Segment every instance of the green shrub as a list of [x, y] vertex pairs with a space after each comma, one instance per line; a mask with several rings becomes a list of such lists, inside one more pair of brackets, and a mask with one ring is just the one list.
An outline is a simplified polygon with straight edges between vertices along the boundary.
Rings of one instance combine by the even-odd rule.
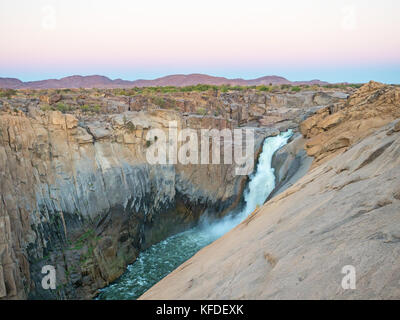
[[291, 89], [291, 91], [296, 92], [297, 92], [301, 91], [301, 87], [297, 86], [293, 86]]
[[363, 84], [350, 84], [349, 87], [356, 88], [357, 89], [363, 86]]
[[203, 116], [207, 114], [207, 110], [204, 108], [200, 107], [196, 109], [197, 113], [197, 114], [202, 115], [203, 115]]
[[151, 100], [153, 104], [157, 105], [162, 108], [166, 106], [166, 104], [167, 104], [165, 99], [160, 97], [154, 96], [150, 98], [152, 99]]
[[127, 130], [132, 133], [132, 132], [136, 130], [136, 129], [135, 125], [131, 122], [128, 122], [126, 125]]
[[230, 87], [231, 86], [225, 85], [223, 85], [219, 87], [221, 92], [224, 92], [225, 93], [229, 91]]
[[202, 92], [210, 90], [210, 89], [217, 90], [218, 87], [214, 85], [202, 84], [198, 84], [196, 85], [181, 87], [179, 90], [179, 91], [184, 92], [191, 92], [193, 91]]
[[81, 111], [85, 113], [91, 113], [89, 112], [95, 113], [99, 113], [101, 109], [101, 106], [99, 105], [94, 105], [92, 106], [88, 105], [84, 105], [80, 107]]
[[1, 89], [0, 92], [0, 97], [3, 97], [8, 98], [8, 99], [17, 94], [17, 91], [13, 89]]
[[231, 87], [231, 89], [237, 91], [241, 91], [245, 90], [245, 87], [239, 86], [238, 85], [236, 86]]
[[93, 112], [98, 113], [100, 112], [101, 108], [101, 106], [99, 105], [94, 105], [92, 108]]
[[261, 91], [268, 92], [272, 89], [268, 86], [262, 85], [259, 86], [258, 87], [257, 85], [256, 90]]
[[160, 91], [163, 93], [170, 93], [177, 92], [179, 91], [177, 87], [173, 86], [164, 86], [166, 87], [161, 87]]
[[55, 109], [63, 113], [65, 113], [72, 110], [73, 109], [69, 106], [63, 103], [60, 102], [55, 105]]
[[47, 105], [42, 105], [40, 108], [41, 110], [45, 112], [48, 111], [52, 110], [51, 106]]

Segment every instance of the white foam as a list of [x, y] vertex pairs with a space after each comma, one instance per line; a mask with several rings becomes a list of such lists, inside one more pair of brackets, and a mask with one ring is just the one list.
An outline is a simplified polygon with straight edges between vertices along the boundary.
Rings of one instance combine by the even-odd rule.
[[211, 239], [217, 239], [240, 223], [259, 206], [262, 206], [267, 198], [273, 190], [275, 186], [275, 179], [274, 170], [271, 166], [273, 154], [287, 143], [288, 139], [292, 136], [293, 132], [290, 130], [277, 136], [265, 139], [263, 146], [255, 172], [250, 177], [250, 181], [244, 193], [245, 207], [239, 214], [229, 215], [217, 222], [209, 223], [205, 221], [202, 226], [202, 231], [208, 235]]

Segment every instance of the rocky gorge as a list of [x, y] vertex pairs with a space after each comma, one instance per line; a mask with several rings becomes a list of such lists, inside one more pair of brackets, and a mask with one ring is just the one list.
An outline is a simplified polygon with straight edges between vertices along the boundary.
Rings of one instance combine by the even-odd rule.
[[[277, 175], [287, 180], [284, 188], [233, 230], [199, 252], [142, 295], [141, 299], [371, 299], [400, 299], [400, 249], [399, 245], [400, 215], [400, 88], [371, 81], [349, 97], [346, 102], [320, 109], [300, 125], [305, 151], [313, 160], [311, 166], [299, 180], [291, 181], [289, 166], [281, 159], [293, 158], [293, 147], [287, 146], [288, 152], [280, 151], [276, 154]], [[353, 285], [349, 287], [346, 277], [350, 269], [354, 271]]]
[[[305, 174], [311, 164], [305, 153], [315, 158], [313, 167], [330, 158], [331, 154], [349, 147], [362, 137], [357, 135], [333, 141], [338, 135], [327, 133], [353, 118], [363, 124], [364, 108], [357, 115], [345, 112], [350, 108], [357, 110], [363, 102], [367, 105], [379, 103], [382, 108], [397, 102], [398, 90], [391, 97], [392, 89], [371, 83], [371, 88], [363, 88], [347, 99], [354, 89], [339, 90], [329, 89], [307, 90], [299, 92], [257, 92], [253, 90], [220, 92], [215, 90], [161, 94], [116, 95], [110, 90], [82, 89], [53, 91], [18, 90], [12, 97], [0, 98], [0, 299], [89, 299], [95, 296], [98, 290], [118, 278], [141, 251], [169, 236], [196, 225], [201, 216], [221, 217], [231, 210], [240, 206], [247, 177], [234, 175], [234, 165], [149, 165], [145, 156], [149, 144], [145, 134], [154, 127], [166, 131], [170, 121], [176, 122], [179, 130], [184, 128], [201, 129], [229, 129], [249, 127], [254, 128], [256, 133], [255, 151], [257, 155], [264, 139], [290, 128], [297, 132], [296, 137], [275, 158], [279, 185], [283, 191], [300, 177], [296, 175], [302, 167]], [[45, 265], [55, 265], [57, 272], [57, 289], [53, 291], [41, 289], [41, 268]], [[397, 114], [396, 105], [376, 127], [389, 123]], [[370, 98], [373, 90], [382, 90], [376, 101]], [[371, 111], [368, 117], [372, 119], [382, 111], [378, 108], [376, 112]]]

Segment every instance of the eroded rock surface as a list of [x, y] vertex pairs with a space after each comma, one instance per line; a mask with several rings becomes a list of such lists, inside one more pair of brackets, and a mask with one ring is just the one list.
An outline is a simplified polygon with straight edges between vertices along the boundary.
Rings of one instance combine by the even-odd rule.
[[[400, 299], [400, 195], [400, 133], [397, 129], [400, 109], [399, 102], [399, 89], [371, 82], [362, 88], [334, 113], [324, 109], [302, 124], [302, 133], [313, 142], [318, 138], [319, 143], [308, 143], [307, 152], [316, 157], [313, 169], [291, 187], [268, 202], [232, 231], [199, 252], [144, 294], [140, 299]], [[356, 273], [356, 290], [346, 290], [342, 288], [343, 266], [354, 266]]]
[[[0, 264], [1, 268], [0, 287], [2, 296], [24, 298], [29, 291], [32, 297], [52, 298], [51, 291], [40, 290], [41, 266], [48, 264], [56, 266], [58, 283], [66, 286], [56, 291], [56, 297], [90, 297], [99, 288], [114, 280], [124, 271], [127, 264], [133, 262], [140, 250], [194, 224], [206, 208], [214, 208], [215, 214], [221, 214], [239, 200], [247, 176], [235, 176], [234, 165], [185, 166], [177, 165], [149, 165], [146, 159], [146, 132], [153, 127], [168, 130], [169, 121], [177, 121], [179, 130], [187, 126], [177, 112], [161, 111], [150, 113], [129, 112], [123, 115], [113, 115], [105, 122], [94, 122], [78, 127], [78, 121], [75, 116], [54, 111], [34, 118], [23, 115], [1, 115], [0, 120], [0, 166], [1, 170], [0, 193], [1, 197], [0, 218]], [[211, 119], [210, 126], [214, 128], [227, 127], [227, 122], [222, 119]], [[256, 147], [259, 148], [266, 132], [257, 135]], [[203, 119], [197, 119], [198, 128], [203, 128]]]
[[[133, 262], [140, 251], [172, 234], [193, 226], [205, 211], [213, 215], [222, 215], [240, 203], [247, 177], [234, 175], [234, 165], [149, 165], [145, 158], [147, 147], [146, 134], [152, 127], [167, 130], [169, 121], [177, 121], [178, 128], [211, 129], [236, 128], [240, 126], [250, 126], [256, 129], [256, 152], [265, 137], [291, 128], [295, 129], [302, 120], [325, 105], [345, 100], [346, 95], [335, 92], [267, 93], [242, 92], [215, 93], [181, 93], [166, 97], [142, 96], [129, 97], [112, 95], [107, 91], [92, 91], [70, 90], [66, 92], [19, 93], [14, 98], [0, 98], [0, 299], [31, 298], [92, 298], [97, 291], [121, 275], [128, 264]], [[42, 275], [41, 268], [45, 265], [55, 266], [57, 271], [57, 290], [41, 290]]]
[[300, 131], [305, 137], [309, 139], [306, 144], [307, 153], [315, 158], [315, 164], [325, 161], [342, 152], [361, 139], [369, 135], [378, 128], [400, 117], [400, 88], [371, 81], [371, 82], [363, 86], [344, 103], [337, 103], [324, 108], [319, 109], [316, 114], [303, 122], [300, 127]]

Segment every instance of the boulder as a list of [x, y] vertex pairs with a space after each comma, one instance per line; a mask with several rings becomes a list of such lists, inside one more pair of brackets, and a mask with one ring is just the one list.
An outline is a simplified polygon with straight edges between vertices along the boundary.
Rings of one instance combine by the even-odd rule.
[[76, 141], [80, 144], [93, 143], [94, 140], [92, 135], [91, 135], [83, 128], [78, 126], [77, 133], [75, 136]]
[[92, 135], [95, 140], [98, 140], [110, 137], [111, 136], [113, 132], [111, 130], [100, 125], [90, 124], [91, 125], [87, 125], [87, 129], [90, 134]]
[[327, 117], [323, 120], [322, 119], [321, 123], [317, 125], [324, 130], [328, 130], [336, 126], [342, 122], [345, 118], [345, 115], [342, 113], [336, 113]]
[[39, 97], [40, 101], [45, 103], [51, 105], [58, 102], [62, 99], [62, 96], [59, 94], [54, 94], [50, 95], [43, 95]]

